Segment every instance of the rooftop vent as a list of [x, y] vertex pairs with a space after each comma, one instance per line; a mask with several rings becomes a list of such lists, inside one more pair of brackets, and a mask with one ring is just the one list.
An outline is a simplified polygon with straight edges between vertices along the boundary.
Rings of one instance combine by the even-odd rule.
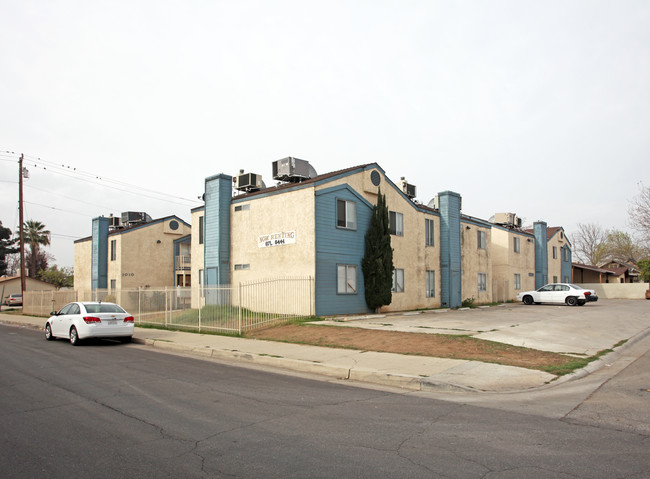
[[301, 182], [317, 176], [315, 169], [310, 165], [308, 161], [303, 160], [292, 157], [287, 157], [273, 162], [272, 167], [272, 173], [273, 179], [288, 182]]

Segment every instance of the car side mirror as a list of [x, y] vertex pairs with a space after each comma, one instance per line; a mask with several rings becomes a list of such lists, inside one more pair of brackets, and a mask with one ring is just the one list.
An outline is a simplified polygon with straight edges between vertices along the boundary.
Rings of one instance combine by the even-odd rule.
[[49, 314], [52, 316], [54, 316], [58, 315], [58, 312], [57, 311], [53, 311]]

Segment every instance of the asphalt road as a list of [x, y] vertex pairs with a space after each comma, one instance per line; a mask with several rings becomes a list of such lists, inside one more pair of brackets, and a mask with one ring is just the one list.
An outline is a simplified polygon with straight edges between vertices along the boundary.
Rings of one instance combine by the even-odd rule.
[[[417, 394], [362, 388], [235, 367], [152, 351], [140, 346], [97, 341], [74, 348], [66, 341], [46, 342], [39, 331], [0, 325], [0, 476], [5, 478], [248, 477], [321, 477], [572, 478], [641, 478], [650, 477], [650, 448], [647, 434], [598, 425], [586, 418], [559, 418], [439, 400]], [[607, 382], [615, 386], [618, 376]], [[598, 390], [606, 395], [606, 384]], [[622, 384], [631, 387], [621, 375]]]

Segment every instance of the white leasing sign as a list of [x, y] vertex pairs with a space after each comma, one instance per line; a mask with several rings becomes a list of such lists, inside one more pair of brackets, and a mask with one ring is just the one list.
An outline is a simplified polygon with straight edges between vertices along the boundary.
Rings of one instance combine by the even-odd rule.
[[296, 244], [296, 231], [288, 231], [286, 232], [274, 233], [270, 234], [258, 235], [258, 247], [261, 248], [275, 246], [279, 246], [289, 244]]

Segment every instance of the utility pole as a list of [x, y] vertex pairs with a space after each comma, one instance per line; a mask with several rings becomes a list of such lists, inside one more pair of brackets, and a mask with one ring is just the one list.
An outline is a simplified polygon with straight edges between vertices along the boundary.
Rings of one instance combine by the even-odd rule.
[[24, 299], [24, 293], [26, 289], [25, 260], [24, 237], [23, 225], [24, 221], [23, 214], [23, 162], [24, 156], [22, 153], [19, 159], [19, 227], [20, 249], [20, 260], [21, 282], [21, 291]]

